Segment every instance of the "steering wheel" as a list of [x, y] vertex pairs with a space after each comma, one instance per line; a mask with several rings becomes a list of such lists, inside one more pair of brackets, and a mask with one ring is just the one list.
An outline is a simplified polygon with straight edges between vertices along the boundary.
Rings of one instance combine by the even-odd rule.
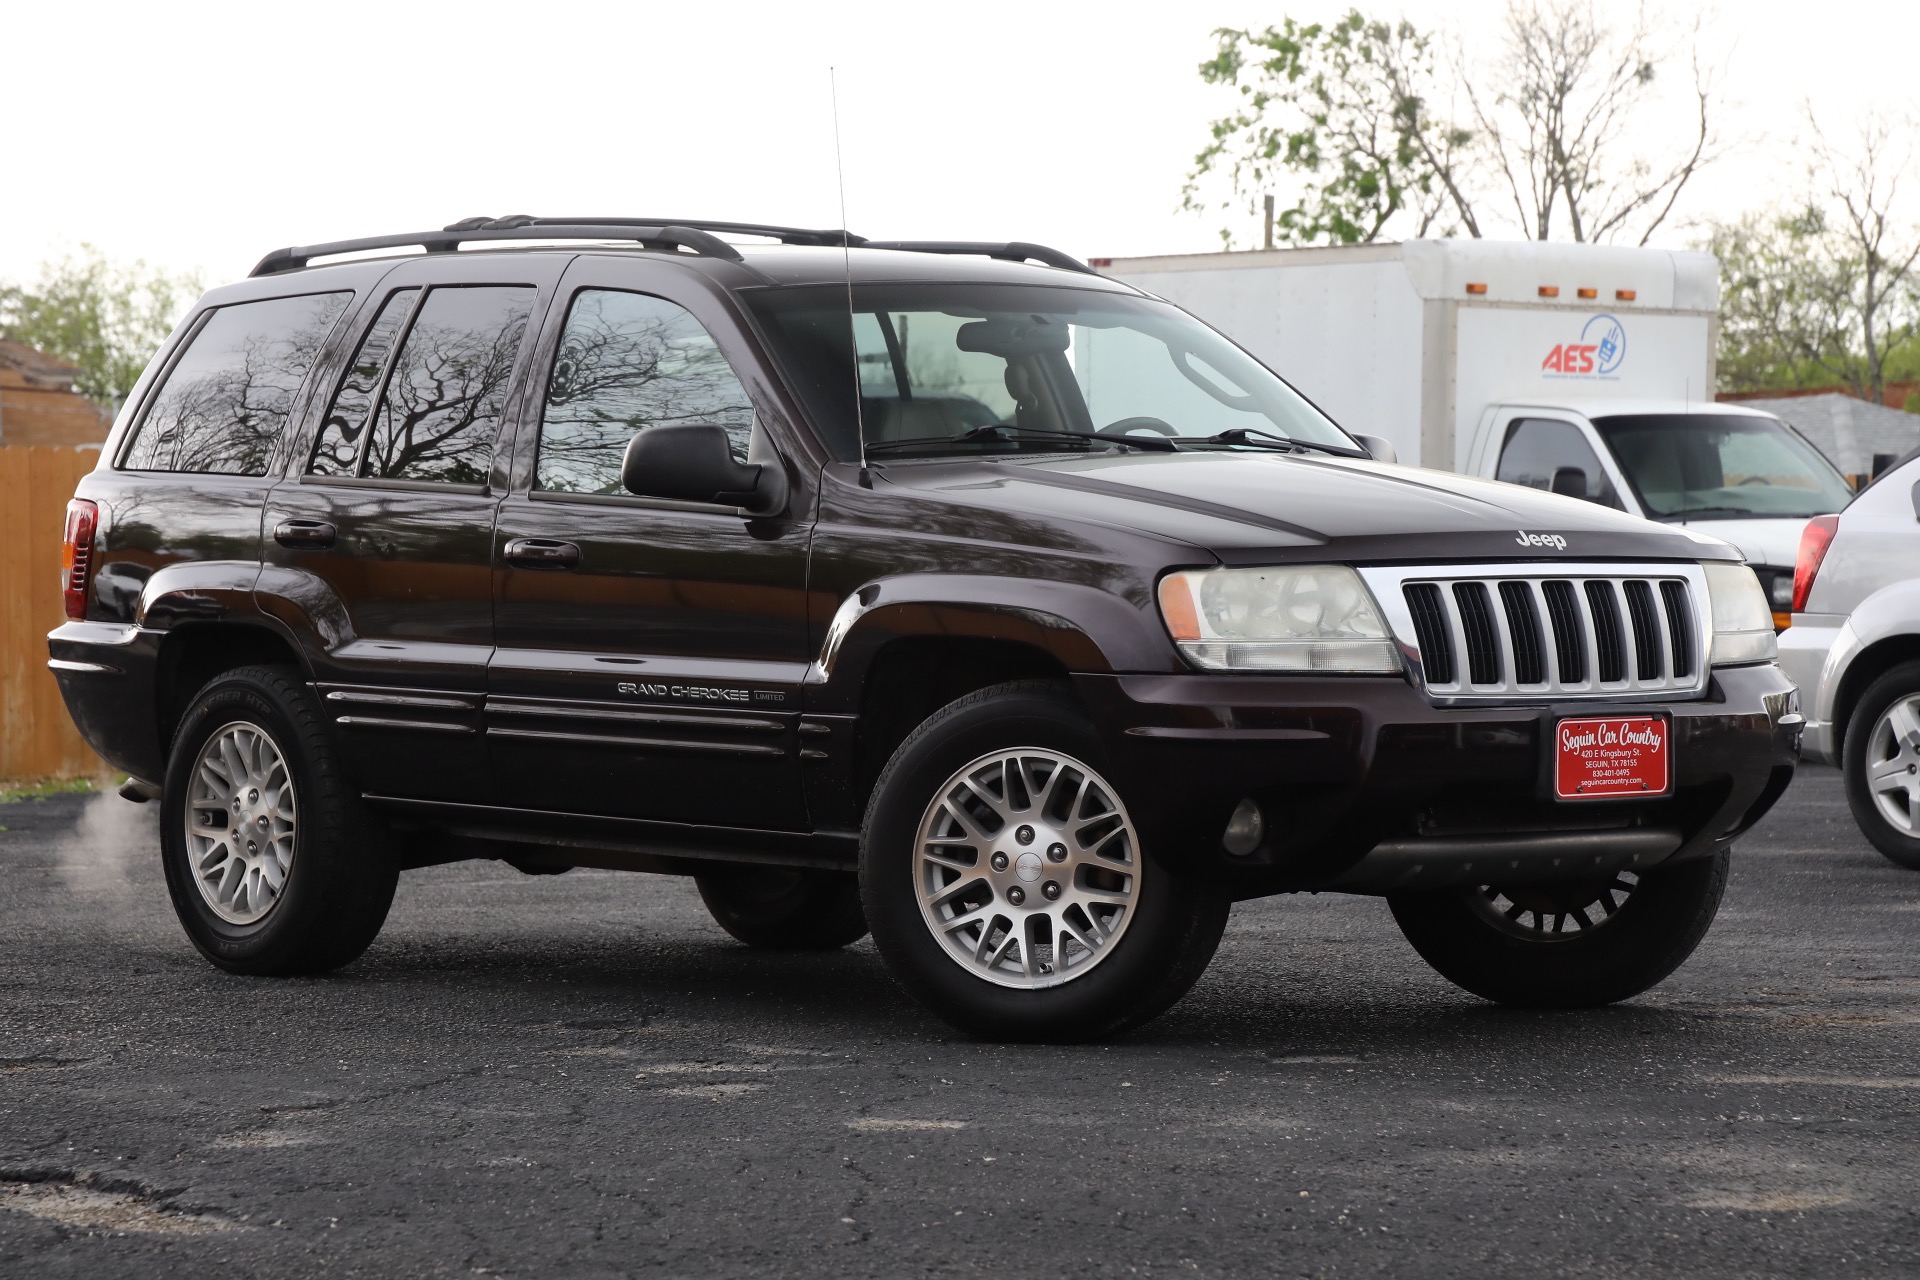
[[1142, 430], [1152, 431], [1168, 437], [1177, 437], [1179, 433], [1172, 425], [1159, 418], [1150, 416], [1133, 416], [1116, 421], [1101, 429], [1103, 434], [1125, 434]]
[[1738, 487], [1742, 487], [1754, 485], [1763, 485], [1771, 487], [1771, 481], [1765, 477], [1759, 476], [1751, 476], [1740, 481]]

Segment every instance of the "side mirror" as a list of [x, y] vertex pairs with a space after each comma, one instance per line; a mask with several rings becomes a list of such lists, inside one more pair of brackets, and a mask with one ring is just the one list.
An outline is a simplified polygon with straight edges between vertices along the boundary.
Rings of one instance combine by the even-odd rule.
[[1397, 463], [1397, 452], [1391, 442], [1382, 437], [1362, 434], [1354, 434], [1354, 438], [1367, 452], [1371, 459], [1391, 463]]
[[1585, 471], [1578, 467], [1559, 467], [1554, 470], [1550, 488], [1553, 493], [1585, 500], [1589, 497], [1588, 481]]
[[728, 436], [722, 426], [706, 424], [657, 426], [638, 432], [628, 446], [623, 459], [622, 482], [627, 491], [639, 496], [739, 507], [756, 514], [773, 514], [785, 504], [786, 484], [782, 470], [772, 463], [741, 463], [734, 458]]

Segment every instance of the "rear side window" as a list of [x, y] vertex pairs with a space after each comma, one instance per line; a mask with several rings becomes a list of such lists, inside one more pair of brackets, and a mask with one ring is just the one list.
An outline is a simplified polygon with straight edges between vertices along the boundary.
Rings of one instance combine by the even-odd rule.
[[319, 475], [350, 476], [356, 474], [363, 439], [373, 400], [400, 329], [418, 296], [418, 288], [400, 290], [389, 296], [360, 345], [325, 418], [309, 471]]
[[544, 490], [601, 494], [622, 493], [621, 473], [625, 450], [635, 434], [652, 426], [672, 424], [712, 424], [724, 427], [738, 459], [745, 460], [754, 416], [746, 393], [710, 334], [686, 309], [659, 297], [622, 291], [588, 290], [580, 292], [570, 309], [546, 399], [537, 467], [537, 486]]
[[[491, 467], [493, 446], [510, 378], [537, 291], [533, 286], [443, 286], [430, 289], [422, 300], [416, 287], [391, 294], [366, 333], [327, 414], [308, 472], [314, 474], [484, 485]], [[395, 341], [404, 326], [407, 332], [395, 351]]]
[[340, 292], [264, 300], [221, 307], [210, 313], [191, 337], [153, 399], [123, 459], [123, 468], [248, 476], [265, 476], [273, 450], [287, 427], [298, 391], [314, 364], [324, 340], [344, 310], [352, 294]]

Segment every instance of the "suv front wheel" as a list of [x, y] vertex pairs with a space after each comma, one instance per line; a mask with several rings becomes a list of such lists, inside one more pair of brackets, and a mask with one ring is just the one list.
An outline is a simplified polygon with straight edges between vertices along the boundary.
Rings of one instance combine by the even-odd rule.
[[1670, 975], [1695, 949], [1715, 917], [1727, 878], [1731, 855], [1726, 850], [1669, 868], [1604, 873], [1590, 879], [1515, 886], [1477, 886], [1463, 890], [1389, 895], [1390, 908], [1405, 937], [1434, 969], [1456, 985], [1492, 1001], [1520, 1007], [1572, 1009], [1608, 1004], [1637, 995]]
[[161, 822], [163, 864], [172, 903], [191, 941], [210, 962], [230, 972], [261, 975], [315, 974], [345, 965], [368, 947], [385, 920], [398, 877], [379, 828], [346, 783], [312, 697], [295, 672], [272, 666], [234, 669], [212, 681], [193, 698], [174, 736], [163, 792]]
[[895, 975], [934, 1012], [963, 1031], [989, 1040], [1083, 1041], [1141, 1024], [1169, 1007], [1197, 981], [1218, 944], [1228, 913], [1227, 900], [1196, 881], [1175, 875], [1151, 859], [1117, 790], [1102, 774], [1099, 738], [1076, 703], [1055, 685], [1021, 681], [979, 691], [947, 706], [919, 727], [896, 751], [877, 782], [865, 823], [860, 869], [862, 898], [876, 944]]

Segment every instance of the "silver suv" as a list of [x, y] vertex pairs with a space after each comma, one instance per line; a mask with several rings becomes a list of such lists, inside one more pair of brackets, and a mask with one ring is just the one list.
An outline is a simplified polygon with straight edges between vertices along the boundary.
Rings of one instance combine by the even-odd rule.
[[1799, 687], [1808, 719], [1803, 738], [1804, 756], [1842, 767], [1851, 810], [1865, 835], [1890, 861], [1920, 870], [1920, 452], [1916, 452], [1882, 474], [1838, 515], [1815, 517], [1805, 529], [1796, 563], [1791, 626], [1779, 639], [1779, 662]]

